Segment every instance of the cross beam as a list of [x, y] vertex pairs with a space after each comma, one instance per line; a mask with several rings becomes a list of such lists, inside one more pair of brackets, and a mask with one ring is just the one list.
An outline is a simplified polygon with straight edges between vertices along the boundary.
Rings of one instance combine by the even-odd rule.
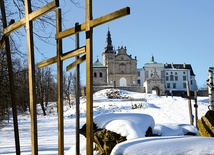
[[[31, 21], [32, 21], [53, 10], [58, 7], [59, 7], [59, 0], [55, 0], [47, 4], [41, 8], [35, 11], [30, 13], [28, 18], [30, 22]], [[24, 16], [23, 18], [16, 22], [13, 22], [15, 23], [9, 25], [8, 27], [4, 28], [4, 35], [3, 35], [1, 40], [0, 43], [0, 48], [2, 48], [4, 46], [5, 42], [5, 40], [4, 42], [6, 36], [8, 36], [14, 31], [18, 29], [26, 24], [26, 19]]]
[[[80, 48], [79, 49], [70, 51], [61, 55], [60, 56], [60, 60], [62, 61], [67, 59], [70, 58], [77, 56], [81, 54], [85, 53], [85, 46], [84, 46]], [[54, 57], [53, 57], [38, 63], [37, 66], [37, 67], [41, 68], [55, 63], [57, 62], [57, 56], [56, 56]]]
[[81, 57], [76, 59], [73, 63], [69, 64], [66, 68], [66, 71], [68, 71], [76, 66], [80, 64], [86, 60], [86, 54], [85, 54]]
[[[29, 21], [32, 21], [40, 17], [45, 14], [46, 14], [51, 11], [57, 8], [58, 6], [59, 8], [59, 0], [55, 0], [49, 3], [37, 10], [33, 12], [29, 13], [28, 18]], [[9, 36], [10, 34], [11, 33], [21, 27], [25, 25], [26, 21], [26, 19], [24, 16], [23, 18], [11, 25], [4, 29], [4, 35]]]
[[[124, 8], [109, 14], [103, 16], [89, 21], [90, 28], [91, 27], [95, 27], [107, 22], [114, 20], [119, 18], [130, 14], [130, 9], [131, 8], [128, 7]], [[86, 29], [86, 23], [84, 23], [80, 25], [66, 30], [56, 34], [55, 37], [57, 40], [60, 39], [64, 38], [79, 32], [87, 30]]]

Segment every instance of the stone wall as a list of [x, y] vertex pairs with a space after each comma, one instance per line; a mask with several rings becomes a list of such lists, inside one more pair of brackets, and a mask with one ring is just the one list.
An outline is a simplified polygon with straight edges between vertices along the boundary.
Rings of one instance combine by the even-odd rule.
[[[145, 93], [145, 91], [144, 87], [140, 86], [136, 86], [134, 87], [116, 87], [116, 89], [127, 90], [128, 91], [132, 91], [136, 92]], [[111, 86], [94, 86], [93, 89], [94, 93], [95, 92], [105, 89], [112, 89], [115, 87]]]

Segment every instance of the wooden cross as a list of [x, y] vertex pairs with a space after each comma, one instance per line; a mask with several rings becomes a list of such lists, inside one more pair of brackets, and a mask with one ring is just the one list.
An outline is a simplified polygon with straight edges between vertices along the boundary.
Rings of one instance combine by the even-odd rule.
[[57, 34], [56, 35], [56, 39], [58, 40], [82, 31], [86, 31], [86, 149], [87, 155], [92, 155], [93, 153], [93, 67], [92, 69], [93, 63], [93, 51], [92, 44], [93, 46], [92, 39], [92, 35], [93, 27], [95, 27], [102, 24], [113, 20], [124, 16], [130, 14], [130, 8], [128, 7], [125, 8], [109, 14], [93, 20], [92, 17], [92, 0], [86, 0], [86, 19], [85, 23], [82, 24], [77, 27], [74, 27], [64, 31]]
[[189, 83], [190, 82], [186, 81], [187, 95], [183, 94], [182, 93], [182, 97], [188, 99], [188, 106], [189, 110], [190, 124], [193, 125], [194, 125], [194, 121], [193, 117], [192, 110], [191, 100], [194, 100], [195, 102], [194, 106], [195, 110], [195, 122], [197, 127], [198, 115], [197, 107], [198, 109], [197, 98], [197, 91], [194, 91], [194, 96], [191, 96], [189, 87]]
[[[66, 59], [86, 53], [86, 54], [81, 57], [76, 59], [76, 61], [75, 61], [66, 67], [67, 71], [86, 60], [86, 115], [86, 143], [87, 151], [86, 151], [88, 155], [92, 155], [93, 153], [93, 70], [92, 66], [93, 62], [92, 41], [92, 32], [93, 28], [102, 24], [113, 20], [124, 16], [130, 14], [130, 8], [128, 7], [122, 9], [117, 11], [95, 19], [92, 19], [92, 0], [86, 0], [86, 19], [85, 23], [78, 25], [74, 27], [61, 32], [59, 30], [55, 37], [57, 41], [62, 41], [60, 40], [64, 38], [78, 33], [84, 31], [86, 31], [86, 46], [82, 47], [78, 49], [67, 52], [65, 54], [58, 52], [58, 56], [53, 57], [42, 62], [38, 63], [38, 67], [43, 67], [57, 62], [58, 63]], [[63, 150], [64, 146], [63, 145], [63, 139], [60, 139], [59, 145], [62, 145], [57, 147], [61, 148], [61, 150], [58, 154], [63, 154]], [[61, 126], [59, 130], [60, 130], [62, 134], [60, 137], [64, 137], [63, 132], [63, 126]], [[62, 125], [63, 120], [61, 119], [60, 125]], [[76, 154], [78, 154], [79, 150], [76, 150]], [[58, 75], [61, 73], [58, 69]], [[63, 85], [58, 83], [58, 85], [58, 86]], [[58, 82], [61, 78], [59, 76]], [[59, 46], [58, 49], [62, 49]], [[59, 95], [58, 98], [62, 98]], [[59, 113], [62, 112], [60, 109]], [[58, 101], [58, 103], [63, 101]], [[60, 89], [59, 86], [58, 89]], [[61, 115], [63, 114], [58, 114]]]
[[[32, 13], [31, 6], [31, 1], [29, 0], [25, 0], [25, 17], [24, 17], [18, 21], [4, 28], [4, 31], [3, 36], [0, 42], [0, 48], [2, 48], [6, 42], [6, 38], [14, 31], [25, 25], [26, 27], [26, 31], [28, 50], [28, 70], [29, 82], [30, 106], [31, 126], [31, 135], [32, 153], [33, 155], [37, 155], [38, 153], [38, 145], [37, 126], [37, 116], [36, 112], [35, 93], [35, 69], [33, 39], [33, 26], [32, 22], [39, 17], [53, 10], [59, 6], [59, 0], [55, 0], [49, 3], [43, 7], [33, 12]], [[3, 2], [3, 0], [0, 1], [1, 2]]]

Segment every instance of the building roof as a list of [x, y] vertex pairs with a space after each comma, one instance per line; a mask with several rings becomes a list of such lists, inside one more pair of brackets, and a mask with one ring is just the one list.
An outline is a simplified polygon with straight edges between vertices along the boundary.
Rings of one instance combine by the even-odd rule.
[[145, 66], [157, 64], [158, 65], [164, 65], [162, 63], [158, 63], [154, 60], [154, 56], [152, 56], [150, 60], [150, 62], [146, 63]]
[[96, 68], [107, 68], [100, 62], [99, 61], [98, 57], [95, 63], [93, 63], [93, 67]]
[[192, 68], [191, 64], [187, 64], [183, 63], [185, 64], [164, 64], [164, 68], [167, 69], [189, 69], [190, 70], [190, 74], [191, 76], [195, 76], [195, 75]]

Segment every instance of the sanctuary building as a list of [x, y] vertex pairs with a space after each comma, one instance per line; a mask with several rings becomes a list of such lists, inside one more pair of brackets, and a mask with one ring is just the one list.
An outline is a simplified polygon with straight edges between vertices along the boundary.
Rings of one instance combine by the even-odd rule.
[[137, 69], [137, 58], [135, 55], [134, 59], [131, 54], [128, 53], [126, 46], [122, 46], [115, 50], [112, 44], [111, 34], [109, 30], [108, 30], [106, 38], [106, 43], [103, 54], [102, 52], [103, 63], [100, 62], [98, 58], [93, 65], [93, 82], [95, 87], [122, 87], [125, 89], [128, 87], [133, 89], [138, 88], [141, 92], [150, 93], [155, 93], [159, 95], [172, 94], [176, 95], [180, 95], [182, 92], [186, 91], [186, 81], [189, 83], [190, 91], [194, 91], [197, 90], [197, 86], [195, 78], [195, 75], [191, 66], [191, 64], [166, 64], [158, 63], [154, 60], [154, 56], [152, 56], [150, 61], [141, 68]]

